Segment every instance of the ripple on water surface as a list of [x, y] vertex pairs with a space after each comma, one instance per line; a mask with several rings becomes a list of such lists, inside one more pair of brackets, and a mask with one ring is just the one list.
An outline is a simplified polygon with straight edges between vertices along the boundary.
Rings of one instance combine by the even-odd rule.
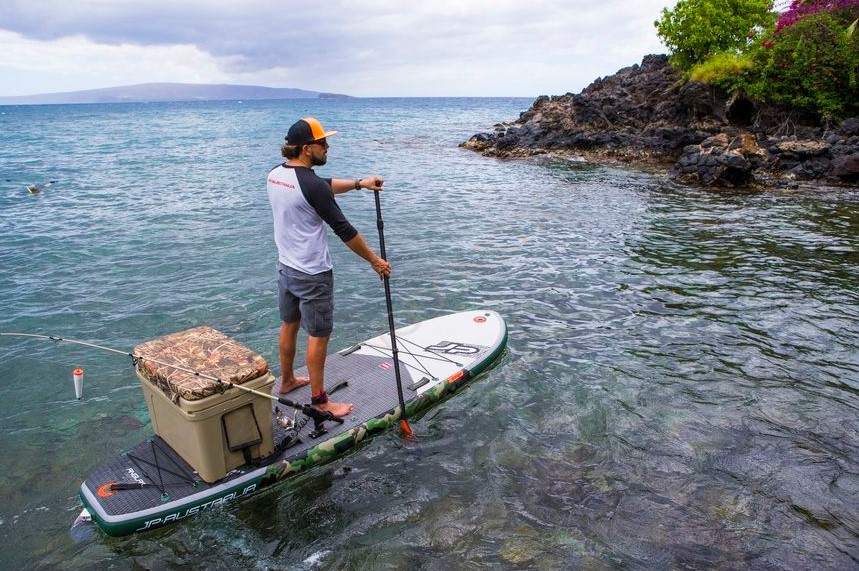
[[[496, 161], [456, 148], [459, 142], [527, 108], [528, 101], [309, 101], [286, 103], [112, 106], [25, 110], [18, 136], [32, 146], [3, 146], [0, 173], [11, 185], [0, 193], [0, 330], [56, 334], [125, 349], [153, 337], [201, 324], [213, 325], [257, 350], [277, 367], [273, 240], [263, 177], [274, 163], [285, 127], [297, 116], [314, 113], [339, 131], [322, 174], [352, 177], [380, 172], [388, 181], [381, 197], [398, 324], [461, 309], [492, 307], [507, 317], [511, 341], [499, 364], [472, 387], [413, 422], [422, 444], [419, 455], [402, 446], [395, 434], [380, 436], [344, 460], [226, 508], [148, 535], [108, 541], [98, 534], [75, 546], [65, 531], [79, 508], [76, 486], [97, 463], [146, 437], [151, 429], [132, 368], [122, 357], [64, 345], [3, 338], [0, 360], [4, 399], [0, 400], [0, 531], [15, 567], [91, 568], [107, 561], [121, 568], [207, 566], [371, 568], [382, 567], [844, 569], [857, 567], [859, 347], [859, 196], [851, 191], [712, 193], [671, 186], [659, 176], [568, 161]], [[338, 320], [331, 344], [340, 349], [387, 327], [381, 284], [365, 263], [334, 242]], [[376, 214], [370, 192], [340, 196], [341, 208], [372, 245], [377, 243]], [[43, 176], [61, 181], [40, 195], [29, 196], [16, 184]], [[87, 369], [83, 402], [73, 398], [70, 370], [82, 364]]]

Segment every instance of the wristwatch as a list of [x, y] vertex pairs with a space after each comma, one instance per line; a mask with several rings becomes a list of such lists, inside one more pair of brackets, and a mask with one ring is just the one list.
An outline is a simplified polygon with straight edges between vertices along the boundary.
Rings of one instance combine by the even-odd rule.
[[360, 190], [361, 188], [361, 180], [359, 179], [355, 179], [354, 184], [354, 189], [356, 190]]

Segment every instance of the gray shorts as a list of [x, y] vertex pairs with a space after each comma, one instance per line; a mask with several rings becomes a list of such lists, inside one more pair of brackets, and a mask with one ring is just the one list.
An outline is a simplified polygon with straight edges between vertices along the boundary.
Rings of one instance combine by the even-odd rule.
[[326, 337], [330, 335], [333, 329], [334, 300], [333, 295], [333, 271], [330, 270], [316, 275], [311, 275], [278, 263], [278, 293], [280, 317], [282, 321], [292, 323], [299, 321], [307, 334], [316, 337]]

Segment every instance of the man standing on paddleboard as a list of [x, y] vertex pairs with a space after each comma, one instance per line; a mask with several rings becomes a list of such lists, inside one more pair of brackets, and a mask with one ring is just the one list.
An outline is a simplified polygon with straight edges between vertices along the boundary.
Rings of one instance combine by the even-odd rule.
[[[335, 135], [336, 131], [325, 132], [320, 122], [313, 117], [304, 117], [290, 127], [281, 154], [287, 161], [268, 172], [267, 191], [273, 214], [275, 240], [278, 252], [278, 281], [279, 309], [282, 322], [279, 338], [279, 349], [282, 375], [279, 387], [280, 393], [287, 393], [298, 387], [310, 384], [312, 405], [339, 417], [350, 414], [353, 408], [352, 403], [338, 403], [329, 401], [324, 384], [324, 368], [329, 338], [333, 328], [333, 266], [329, 251], [326, 224], [356, 254], [367, 261], [381, 278], [391, 275], [390, 265], [370, 248], [360, 234], [348, 221], [336, 202], [334, 195], [363, 188], [381, 192], [384, 181], [379, 175], [358, 179], [322, 179], [312, 169], [327, 163], [328, 137]], [[302, 327], [308, 335], [306, 362], [310, 378], [294, 377], [294, 367], [298, 332]]]

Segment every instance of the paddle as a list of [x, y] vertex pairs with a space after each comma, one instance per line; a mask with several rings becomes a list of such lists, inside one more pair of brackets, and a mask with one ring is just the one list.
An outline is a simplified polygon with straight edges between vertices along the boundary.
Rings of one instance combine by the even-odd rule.
[[[389, 328], [391, 339], [391, 347], [392, 351], [399, 403], [401, 414], [400, 424], [403, 435], [408, 438], [414, 438], [413, 432], [406, 418], [406, 410], [403, 393], [395, 331], [390, 285], [388, 276], [383, 276]], [[384, 236], [384, 223], [382, 218], [379, 191], [374, 192], [377, 217], [377, 225], [379, 234], [381, 257], [387, 261]]]

